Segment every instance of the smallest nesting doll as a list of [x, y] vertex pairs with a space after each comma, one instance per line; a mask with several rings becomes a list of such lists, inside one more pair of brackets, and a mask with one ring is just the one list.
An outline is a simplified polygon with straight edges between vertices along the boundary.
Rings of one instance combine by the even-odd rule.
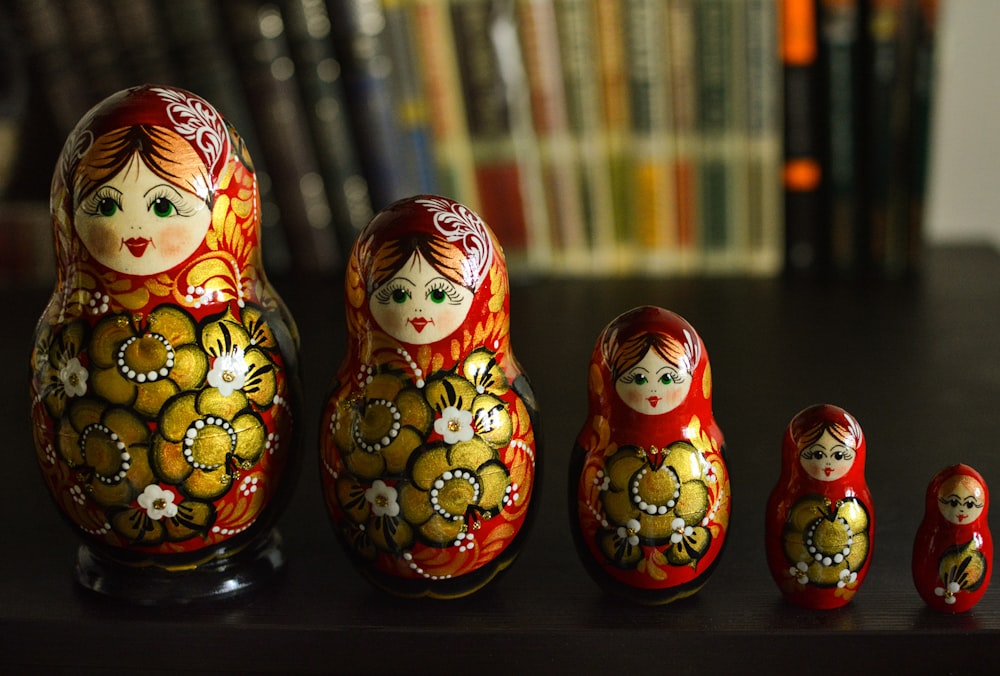
[[862, 584], [870, 564], [875, 523], [871, 497], [865, 478], [866, 441], [858, 421], [843, 409], [832, 405], [815, 405], [801, 411], [790, 422], [783, 437], [781, 474], [768, 499], [765, 526], [766, 550], [770, 572], [784, 595], [792, 603], [805, 608], [832, 609], [847, 604]]
[[696, 593], [705, 583], [720, 559], [728, 528], [731, 498], [723, 435], [713, 416], [711, 371], [704, 344], [692, 326], [679, 315], [651, 305], [627, 311], [609, 323], [598, 338], [589, 367], [589, 412], [572, 454], [569, 481], [569, 515], [577, 551], [587, 571], [604, 590], [644, 604], [664, 604]]
[[949, 613], [961, 613], [970, 609], [984, 596], [990, 580], [993, 551], [992, 537], [987, 522], [989, 496], [985, 480], [975, 469], [963, 464], [946, 467], [936, 474], [927, 487], [924, 516], [915, 537], [912, 559], [912, 571], [914, 583], [921, 597], [934, 610]]

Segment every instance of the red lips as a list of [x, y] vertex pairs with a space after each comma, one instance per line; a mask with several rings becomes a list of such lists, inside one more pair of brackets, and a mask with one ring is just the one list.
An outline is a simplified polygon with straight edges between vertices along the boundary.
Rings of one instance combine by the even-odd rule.
[[661, 399], [661, 397], [655, 396], [651, 396], [647, 398], [647, 400], [651, 406], [655, 408], [658, 404]]
[[128, 248], [131, 254], [137, 258], [142, 256], [149, 245], [152, 244], [152, 238], [147, 238], [133, 237], [131, 238], [122, 240], [122, 245]]
[[421, 333], [423, 330], [431, 321], [425, 318], [418, 317], [408, 320], [411, 324], [418, 333]]

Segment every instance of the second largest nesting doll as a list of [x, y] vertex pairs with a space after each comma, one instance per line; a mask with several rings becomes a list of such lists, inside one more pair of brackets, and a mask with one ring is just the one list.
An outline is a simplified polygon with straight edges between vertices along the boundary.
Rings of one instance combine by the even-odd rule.
[[446, 598], [467, 595], [482, 587], [513, 561], [526, 529], [536, 474], [535, 402], [528, 383], [510, 348], [507, 272], [501, 248], [482, 218], [466, 207], [446, 198], [417, 195], [384, 208], [359, 235], [350, 257], [345, 286], [348, 340], [347, 354], [334, 381], [321, 426], [321, 474], [326, 501], [337, 534], [356, 567], [377, 586], [399, 595]]
[[730, 510], [730, 484], [724, 456], [724, 438], [713, 416], [711, 370], [704, 345], [692, 326], [682, 317], [658, 307], [644, 305], [615, 318], [601, 333], [594, 350], [589, 371], [589, 411], [587, 421], [579, 435], [570, 468], [570, 518], [579, 554], [587, 570], [603, 588], [641, 603], [661, 604], [694, 594], [704, 585], [719, 560], [727, 534]]

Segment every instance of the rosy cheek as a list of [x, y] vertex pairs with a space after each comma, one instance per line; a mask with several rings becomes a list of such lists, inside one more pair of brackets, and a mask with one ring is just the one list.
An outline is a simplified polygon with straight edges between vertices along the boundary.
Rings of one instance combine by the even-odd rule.
[[630, 388], [626, 394], [627, 402], [631, 408], [641, 408], [645, 402], [644, 394], [640, 388]]
[[162, 256], [171, 259], [185, 257], [193, 252], [200, 240], [190, 229], [182, 226], [174, 226], [161, 229], [154, 238], [157, 248]]
[[81, 237], [93, 255], [99, 258], [106, 258], [115, 255], [121, 244], [121, 237], [114, 228], [106, 225], [93, 225], [81, 232]]

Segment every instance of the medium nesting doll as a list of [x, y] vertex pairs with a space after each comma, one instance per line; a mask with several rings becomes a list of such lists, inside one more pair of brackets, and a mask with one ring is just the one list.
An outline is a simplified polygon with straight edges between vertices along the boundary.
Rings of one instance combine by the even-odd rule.
[[711, 371], [705, 347], [692, 326], [679, 315], [657, 307], [643, 306], [620, 315], [605, 328], [597, 340], [589, 368], [589, 412], [572, 455], [569, 483], [570, 518], [578, 553], [591, 576], [606, 590], [646, 604], [666, 603], [694, 594], [703, 586], [720, 559], [729, 524], [730, 488], [722, 433], [713, 416]]
[[59, 508], [84, 539], [77, 565], [78, 579], [89, 588], [142, 603], [173, 602], [240, 591], [266, 578], [284, 562], [274, 521], [290, 485], [297, 340], [294, 324], [263, 273], [259, 248], [260, 205], [253, 166], [236, 133], [207, 101], [179, 89], [146, 85], [118, 92], [91, 109], [69, 136], [54, 174], [51, 197], [58, 271], [57, 287], [37, 326], [31, 364], [31, 406], [38, 459], [46, 483]]
[[785, 598], [804, 608], [831, 609], [847, 604], [863, 582], [870, 563], [875, 523], [870, 493], [864, 477], [866, 442], [857, 420], [841, 408], [831, 405], [816, 405], [799, 412], [791, 421], [783, 437], [781, 474], [768, 499], [765, 524], [766, 552], [770, 571]]
[[921, 597], [934, 610], [949, 613], [960, 613], [971, 609], [984, 595], [990, 582], [993, 553], [992, 536], [987, 522], [989, 495], [984, 478], [975, 470], [963, 463], [942, 469], [931, 481], [926, 492], [925, 512], [914, 541], [912, 560], [912, 572], [914, 583]]
[[458, 597], [478, 590], [512, 562], [525, 532], [536, 475], [535, 403], [528, 383], [510, 348], [507, 274], [502, 250], [485, 222], [469, 208], [440, 196], [415, 196], [386, 207], [361, 232], [353, 248], [346, 277], [347, 354], [334, 381], [321, 426], [321, 474], [327, 505], [337, 534], [357, 568], [378, 587], [403, 596]]

